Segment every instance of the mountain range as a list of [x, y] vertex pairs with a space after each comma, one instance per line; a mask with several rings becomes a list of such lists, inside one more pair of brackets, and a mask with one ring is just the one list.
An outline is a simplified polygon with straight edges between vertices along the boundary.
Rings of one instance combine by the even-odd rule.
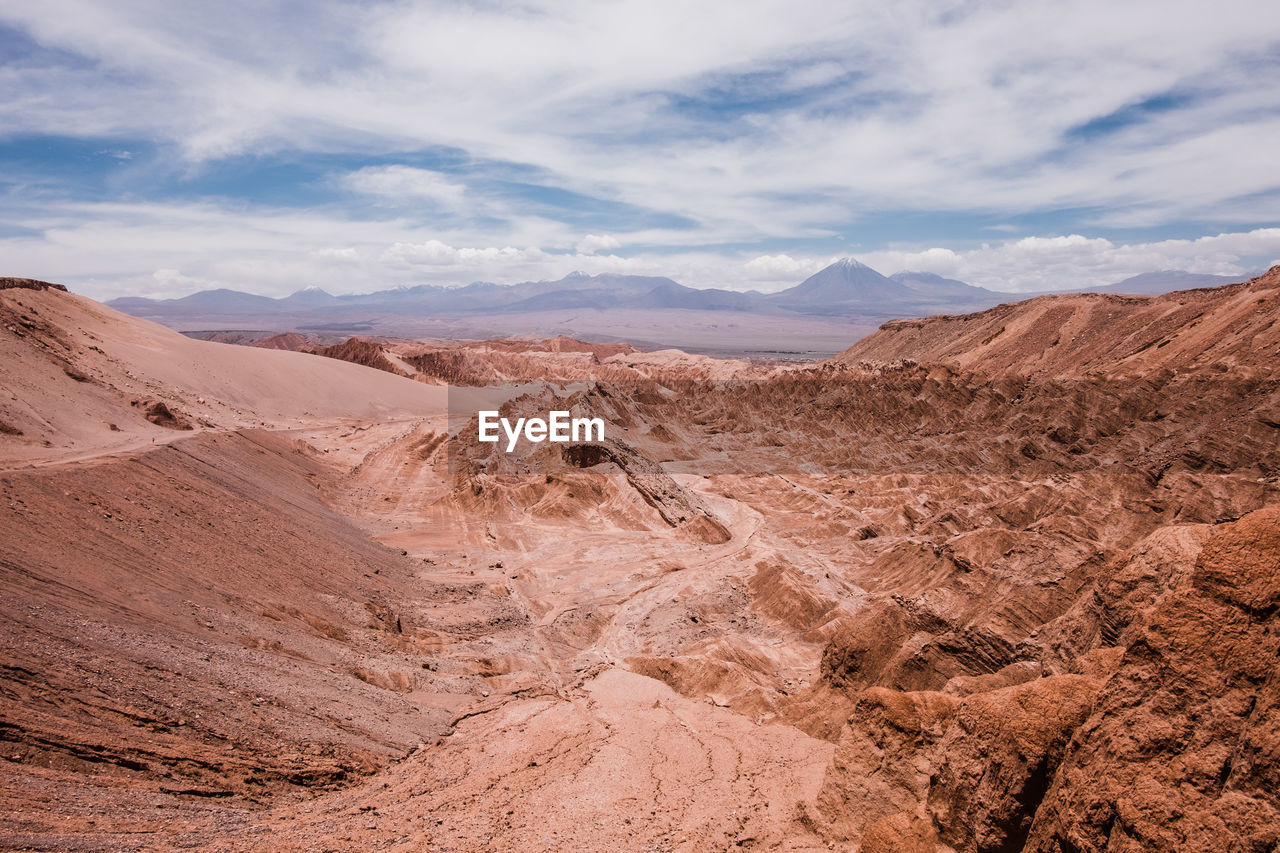
[[[107, 303], [117, 310], [187, 331], [222, 329], [293, 331], [322, 337], [355, 334], [412, 337], [475, 338], [516, 334], [568, 335], [596, 340], [624, 340], [648, 348], [675, 346], [696, 351], [743, 354], [802, 351], [813, 357], [830, 356], [887, 320], [979, 311], [1041, 294], [997, 292], [927, 272], [904, 271], [887, 276], [850, 257], [833, 263], [793, 287], [774, 293], [691, 288], [666, 277], [574, 272], [558, 280], [502, 285], [480, 281], [460, 287], [419, 285], [359, 294], [334, 295], [312, 286], [278, 299], [227, 289], [207, 290], [172, 300], [125, 296]], [[1116, 293], [1149, 294], [1229, 283], [1234, 278], [1162, 270], [1091, 290]]]
[[316, 312], [320, 314], [346, 315], [351, 309], [405, 311], [419, 311], [429, 313], [519, 313], [565, 309], [664, 308], [753, 311], [768, 310], [770, 305], [760, 293], [690, 288], [665, 277], [608, 274], [592, 275], [576, 272], [556, 281], [525, 282], [507, 286], [481, 281], [461, 287], [423, 285], [396, 288], [369, 293], [335, 296], [312, 286], [278, 300], [227, 289], [207, 290], [176, 299], [125, 297], [108, 302], [112, 307], [139, 316], [160, 317], [197, 312], [231, 313], [250, 312], [259, 319], [277, 313]]
[[[273, 314], [306, 311], [330, 314], [356, 309], [414, 310], [435, 313], [512, 313], [567, 309], [659, 308], [768, 313], [780, 311], [877, 317], [906, 316], [979, 309], [1040, 294], [993, 291], [927, 272], [902, 271], [888, 277], [850, 257], [835, 262], [791, 288], [772, 294], [686, 287], [667, 277], [574, 272], [556, 281], [525, 282], [511, 285], [477, 282], [461, 287], [424, 285], [337, 296], [312, 286], [278, 299], [227, 289], [207, 290], [173, 300], [123, 296], [106, 304], [137, 316], [159, 316], [195, 313], [249, 313], [262, 320]], [[1111, 285], [1080, 290], [1140, 294], [1158, 294], [1177, 289], [1220, 285], [1237, 281], [1237, 277], [1196, 274], [1179, 271], [1161, 271], [1142, 274]]]

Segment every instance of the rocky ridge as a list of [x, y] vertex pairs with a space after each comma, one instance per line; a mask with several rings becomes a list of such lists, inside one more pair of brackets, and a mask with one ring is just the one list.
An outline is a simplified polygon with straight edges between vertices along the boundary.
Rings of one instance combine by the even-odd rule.
[[1162, 371], [1220, 371], [1250, 367], [1265, 372], [1280, 356], [1280, 328], [1275, 319], [1280, 301], [1280, 266], [1247, 282], [1219, 287], [1179, 291], [1152, 297], [1093, 294], [1054, 295], [1001, 305], [980, 313], [893, 321], [839, 355], [836, 360], [845, 364], [890, 363], [907, 358], [918, 363], [945, 364], [982, 373], [1064, 378], [1094, 375], [1151, 377]]

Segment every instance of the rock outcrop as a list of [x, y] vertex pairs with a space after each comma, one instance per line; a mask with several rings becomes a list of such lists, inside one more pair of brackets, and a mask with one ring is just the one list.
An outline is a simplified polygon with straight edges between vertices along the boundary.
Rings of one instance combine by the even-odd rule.
[[[1077, 645], [1053, 647], [1078, 671], [957, 697], [943, 693], [869, 688], [859, 691], [818, 802], [818, 819], [833, 839], [861, 841], [865, 850], [1098, 851], [1137, 849], [1228, 851], [1273, 850], [1280, 841], [1280, 668], [1280, 630], [1280, 507], [1271, 507], [1224, 524], [1160, 530], [1135, 548], [1113, 577], [1081, 596], [1080, 603], [1054, 624], [1060, 637], [1065, 623], [1076, 622]], [[827, 678], [848, 685], [848, 672], [865, 673], [843, 659], [829, 664]], [[905, 848], [888, 842], [895, 831], [911, 840]], [[874, 637], [875, 621], [864, 624], [864, 637]], [[902, 628], [881, 616], [880, 629]]]
[[0, 290], [8, 289], [53, 290], [67, 292], [66, 286], [28, 278], [0, 277]]
[[1280, 846], [1280, 665], [1280, 508], [1272, 507], [1205, 532], [1205, 541], [1191, 575], [1138, 616], [1130, 640], [1088, 719], [1078, 731], [1035, 819], [1026, 849], [1030, 851], [1154, 849], [1212, 851], [1264, 851]]

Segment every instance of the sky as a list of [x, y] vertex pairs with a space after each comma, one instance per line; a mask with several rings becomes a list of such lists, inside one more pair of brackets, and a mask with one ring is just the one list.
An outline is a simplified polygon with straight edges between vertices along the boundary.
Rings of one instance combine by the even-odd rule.
[[778, 291], [846, 255], [887, 273], [921, 269], [1004, 291], [1091, 287], [1160, 268], [1241, 276], [1280, 262], [1280, 7], [1272, 0], [830, 2], [826, 0], [463, 2], [184, 2], [140, 0], [0, 0], [0, 273], [56, 281], [100, 300], [123, 295], [170, 297], [221, 286], [279, 297], [308, 286], [345, 294], [409, 285], [556, 279], [572, 271], [667, 275], [689, 286]]

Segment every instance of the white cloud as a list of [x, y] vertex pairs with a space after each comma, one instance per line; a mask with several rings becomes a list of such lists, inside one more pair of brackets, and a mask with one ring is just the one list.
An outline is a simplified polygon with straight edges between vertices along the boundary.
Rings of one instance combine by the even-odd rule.
[[466, 186], [441, 173], [431, 170], [401, 165], [366, 167], [343, 176], [340, 181], [344, 187], [355, 192], [399, 201], [414, 200], [425, 200], [450, 208], [459, 207], [466, 197]]
[[588, 234], [576, 244], [576, 250], [580, 253], [589, 255], [601, 250], [607, 250], [620, 248], [622, 244], [616, 237], [607, 234], [603, 235]]
[[[804, 256], [794, 252], [760, 255], [694, 247], [618, 253], [546, 250], [572, 241], [567, 232], [537, 223], [522, 225], [509, 243], [485, 243], [483, 230], [441, 232], [425, 238], [419, 224], [397, 219], [362, 220], [321, 212], [302, 213], [286, 210], [252, 212], [209, 205], [153, 205], [112, 203], [51, 206], [12, 222], [18, 234], [0, 238], [0, 254], [14, 273], [65, 283], [81, 293], [103, 299], [123, 295], [179, 296], [205, 288], [226, 287], [282, 297], [306, 282], [336, 293], [365, 292], [405, 284], [463, 285], [480, 279], [502, 283], [557, 278], [575, 270], [668, 276], [688, 286], [771, 291], [794, 285], [835, 259], [830, 255]], [[1024, 291], [1108, 284], [1141, 272], [1170, 269], [1244, 276], [1262, 269], [1280, 255], [1280, 227], [1220, 233], [1196, 239], [1124, 243], [1087, 235], [1033, 236], [960, 249], [933, 246], [856, 253], [858, 258], [886, 275], [901, 270], [931, 271], [997, 290]], [[627, 244], [650, 245], [652, 233], [625, 235]], [[519, 234], [534, 235], [528, 243]]]
[[394, 264], [445, 266], [465, 266], [523, 264], [538, 260], [543, 254], [538, 248], [517, 249], [513, 247], [455, 248], [438, 240], [432, 239], [421, 243], [394, 243], [380, 256], [383, 262]]
[[348, 263], [358, 262], [361, 259], [357, 250], [349, 247], [345, 248], [326, 247], [312, 252], [315, 257], [339, 262]]
[[154, 292], [162, 293], [168, 296], [179, 296], [215, 287], [216, 284], [207, 279], [196, 276], [185, 275], [180, 270], [171, 268], [155, 269], [151, 276], [155, 284]]
[[[666, 0], [539, 0], [518, 4], [418, 4], [322, 5], [309, 9], [304, 29], [292, 4], [218, 5], [48, 0], [0, 9], [0, 19], [31, 33], [41, 44], [90, 59], [83, 65], [46, 57], [6, 70], [0, 118], [12, 132], [142, 137], [177, 146], [192, 160], [281, 149], [391, 152], [445, 145], [477, 158], [531, 165], [563, 188], [689, 217], [704, 229], [703, 242], [739, 235], [783, 237], [836, 231], [851, 218], [884, 209], [939, 210], [1105, 207], [1150, 225], [1198, 214], [1228, 215], [1237, 196], [1278, 185], [1271, 163], [1280, 101], [1280, 65], [1267, 57], [1276, 39], [1268, 0], [1136, 0], [1119, 6], [1099, 0], [946, 6], [923, 0], [896, 3], [769, 0], [690, 4]], [[456, 179], [413, 167], [393, 166], [356, 171], [350, 185], [383, 198], [416, 198], [447, 206], [459, 204], [465, 189]], [[1171, 92], [1187, 95], [1177, 109], [1149, 109], [1140, 122], [1074, 141], [1067, 132]]]
[[787, 254], [762, 255], [753, 258], [742, 265], [743, 278], [752, 283], [753, 287], [767, 291], [783, 289], [799, 282], [833, 262], [835, 258], [818, 259], [814, 258], [795, 258]]
[[384, 252], [381, 259], [385, 262], [408, 264], [451, 265], [458, 262], [458, 250], [440, 241], [430, 240], [422, 243], [413, 244], [407, 243], [395, 243]]
[[1280, 253], [1280, 227], [1242, 232], [1230, 232], [1189, 240], [1168, 240], [1139, 243], [1118, 244], [1107, 239], [1076, 234], [1050, 237], [1028, 237], [960, 252], [934, 248], [916, 252], [872, 252], [859, 256], [863, 261], [887, 274], [902, 269], [931, 271], [960, 278], [966, 282], [996, 290], [1020, 292], [1087, 287], [1110, 284], [1136, 274], [1173, 268], [1198, 273], [1246, 276], [1260, 271], [1265, 264], [1260, 259]]

